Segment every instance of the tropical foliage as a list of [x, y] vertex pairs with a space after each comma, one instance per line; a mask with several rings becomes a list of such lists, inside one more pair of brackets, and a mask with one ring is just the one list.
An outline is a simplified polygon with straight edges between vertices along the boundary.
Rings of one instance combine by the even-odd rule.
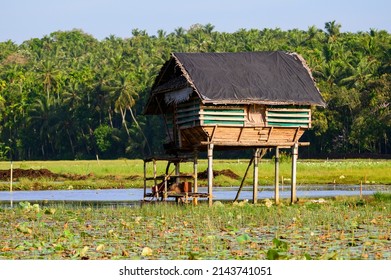
[[318, 86], [328, 104], [326, 108], [317, 108], [314, 113], [313, 129], [305, 135], [311, 143], [311, 155], [327, 155], [335, 153], [354, 154], [364, 153], [379, 154], [390, 154], [391, 120], [390, 106], [391, 98], [391, 35], [385, 31], [372, 30], [368, 32], [348, 33], [341, 32], [339, 24], [334, 21], [325, 24], [324, 31], [312, 25], [308, 30], [252, 29], [241, 29], [233, 33], [217, 32], [211, 24], [191, 26], [188, 30], [180, 27], [169, 33], [159, 29], [156, 36], [139, 29], [132, 30], [130, 39], [110, 36], [100, 41], [80, 30], [58, 31], [42, 38], [33, 38], [19, 45], [10, 41], [0, 42], [0, 158], [5, 159], [67, 159], [100, 157], [105, 158], [127, 157], [135, 158], [159, 151], [164, 137], [159, 118], [142, 115], [151, 86], [162, 64], [168, 59], [171, 52], [227, 52], [281, 50], [299, 53], [305, 58], [312, 70]]

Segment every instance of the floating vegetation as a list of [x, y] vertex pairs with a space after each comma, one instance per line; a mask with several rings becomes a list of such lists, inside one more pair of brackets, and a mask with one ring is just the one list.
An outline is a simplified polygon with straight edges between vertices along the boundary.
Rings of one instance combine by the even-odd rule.
[[221, 203], [216, 207], [209, 207], [203, 204], [195, 207], [190, 205], [180, 206], [172, 204], [146, 205], [139, 207], [77, 207], [64, 204], [48, 207], [22, 202], [13, 208], [1, 208], [0, 229], [0, 259], [178, 259], [391, 259], [391, 199], [383, 199], [389, 195], [378, 194], [364, 199], [352, 198], [341, 198], [323, 201], [302, 201], [296, 205], [289, 205], [285, 200], [279, 205], [240, 203]]

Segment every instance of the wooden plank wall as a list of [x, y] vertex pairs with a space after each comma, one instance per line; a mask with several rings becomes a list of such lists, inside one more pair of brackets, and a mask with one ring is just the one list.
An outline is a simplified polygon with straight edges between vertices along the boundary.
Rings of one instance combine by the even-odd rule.
[[179, 148], [189, 148], [209, 141], [219, 143], [226, 143], [234, 145], [264, 145], [278, 143], [282, 145], [285, 143], [290, 143], [298, 141], [306, 129], [310, 128], [311, 120], [311, 112], [308, 106], [298, 107], [269, 106], [256, 104], [248, 105], [230, 105], [228, 106], [202, 105], [198, 99], [193, 99], [178, 105], [175, 113], [173, 117], [169, 122], [170, 128], [172, 120], [179, 129], [178, 138]]
[[228, 142], [232, 143], [235, 142], [243, 144], [247, 143], [250, 144], [256, 144], [279, 143], [283, 144], [298, 141], [306, 129], [302, 128], [296, 128], [274, 127], [271, 128], [267, 127], [236, 127], [222, 126], [208, 127], [204, 126], [203, 128], [206, 134], [210, 137], [210, 141], [215, 142]]

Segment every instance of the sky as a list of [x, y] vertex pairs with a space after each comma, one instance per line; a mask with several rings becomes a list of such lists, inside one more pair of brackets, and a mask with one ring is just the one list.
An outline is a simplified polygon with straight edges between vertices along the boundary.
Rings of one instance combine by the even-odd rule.
[[242, 28], [249, 29], [279, 28], [283, 30], [298, 29], [307, 30], [310, 25], [324, 30], [325, 23], [334, 20], [342, 26], [341, 31], [346, 32], [370, 31], [370, 29], [385, 30], [391, 33], [391, 0], [248, 0], [161, 0], [65, 0], [11, 0], [0, 5], [0, 42], [11, 40], [18, 44], [33, 38], [41, 38], [55, 31], [66, 31], [74, 29], [80, 29], [100, 40], [112, 35], [123, 38], [129, 38], [133, 29], [145, 30], [150, 35], [156, 35], [158, 30], [162, 29], [168, 33], [174, 32], [176, 28], [181, 27], [187, 29], [194, 24], [213, 24], [215, 31], [224, 32], [234, 32]]

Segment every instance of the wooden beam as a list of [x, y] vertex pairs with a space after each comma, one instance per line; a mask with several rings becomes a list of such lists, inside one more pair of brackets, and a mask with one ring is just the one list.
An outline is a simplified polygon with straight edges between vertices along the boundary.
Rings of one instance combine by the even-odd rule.
[[182, 108], [178, 107], [177, 112], [180, 113], [186, 113], [191, 112], [194, 113], [189, 115], [199, 115], [199, 107], [198, 107]]
[[205, 121], [232, 121], [243, 122], [245, 121], [244, 117], [242, 118], [234, 118], [222, 116], [210, 117], [205, 116], [200, 116], [199, 119]]
[[300, 127], [297, 127], [297, 128], [294, 135], [293, 142], [297, 143], [295, 142], [297, 142], [299, 137], [298, 138], [299, 134], [298, 132], [300, 131]]
[[[199, 118], [195, 116], [196, 117], [194, 117], [180, 121], [177, 121], [178, 126], [179, 125], [183, 125], [182, 124], [191, 122], [198, 121], [199, 119]], [[181, 127], [182, 129], [182, 126]]]
[[237, 142], [241, 142], [240, 141], [244, 127], [241, 127], [240, 132], [238, 137]]
[[284, 114], [272, 112], [268, 111], [268, 115], [265, 117], [268, 118], [282, 117], [289, 118], [309, 118], [309, 115], [307, 114], [303, 114], [301, 115], [292, 113], [292, 114]]
[[267, 142], [268, 142], [271, 136], [273, 129], [273, 128], [272, 126], [269, 130], [268, 137], [267, 138]]
[[214, 125], [214, 127], [210, 138], [210, 142], [212, 142], [214, 138], [216, 130], [217, 130], [217, 125]]
[[203, 116], [207, 115], [224, 116], [246, 116], [246, 113], [242, 112], [238, 112], [222, 111], [215, 112], [211, 111], [204, 111], [204, 109], [200, 115]]
[[190, 138], [189, 140], [185, 133], [182, 133], [181, 129], [180, 132], [180, 133], [183, 138], [184, 141], [190, 144], [191, 144]]
[[251, 158], [247, 167], [244, 175], [241, 182], [240, 186], [234, 200], [235, 203], [238, 200], [239, 196], [244, 184], [245, 179], [249, 170], [251, 165], [252, 165], [254, 158], [254, 156], [251, 157], [253, 158]]
[[312, 110], [310, 109], [306, 109], [290, 108], [266, 108], [266, 112], [271, 111], [276, 111], [274, 112], [281, 111], [286, 111], [303, 112], [309, 112]]
[[288, 119], [275, 119], [268, 117], [266, 119], [267, 122], [271, 122], [271, 123], [275, 122], [276, 123], [284, 123], [301, 124], [306, 124], [310, 121], [308, 120], [304, 120]]
[[[279, 146], [281, 148], [290, 148], [296, 143], [294, 142], [264, 142], [254, 141], [242, 142], [235, 142], [231, 141], [227, 142], [223, 141], [201, 141], [198, 146], [206, 146], [210, 144], [214, 144], [216, 146], [222, 146], [241, 147], [245, 147], [249, 148], [253, 147], [255, 148], [260, 147], [258, 148], [265, 147], [275, 147]], [[297, 142], [298, 146], [309, 146], [311, 142]]]

